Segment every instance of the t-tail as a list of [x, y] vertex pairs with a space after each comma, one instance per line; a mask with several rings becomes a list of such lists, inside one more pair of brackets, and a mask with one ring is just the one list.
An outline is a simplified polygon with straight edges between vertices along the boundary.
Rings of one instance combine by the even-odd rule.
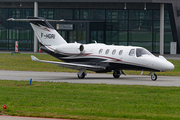
[[29, 20], [30, 18], [30, 23], [40, 43], [41, 43], [46, 46], [55, 46], [64, 44], [68, 44], [67, 43], [61, 36], [51, 25], [46, 19], [38, 17], [28, 17]]
[[8, 21], [29, 21], [40, 43], [41, 43], [45, 46], [58, 46], [63, 44], [67, 44], [67, 43], [61, 36], [51, 25], [48, 21], [54, 21], [52, 20], [47, 20], [43, 18], [39, 17], [28, 17], [28, 19], [19, 19], [9, 18]]

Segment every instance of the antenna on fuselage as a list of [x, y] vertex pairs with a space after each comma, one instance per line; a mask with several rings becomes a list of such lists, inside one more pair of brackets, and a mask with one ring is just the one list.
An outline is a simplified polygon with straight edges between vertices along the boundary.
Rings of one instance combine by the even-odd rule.
[[95, 42], [96, 45], [97, 43], [97, 41], [95, 40], [91, 40]]

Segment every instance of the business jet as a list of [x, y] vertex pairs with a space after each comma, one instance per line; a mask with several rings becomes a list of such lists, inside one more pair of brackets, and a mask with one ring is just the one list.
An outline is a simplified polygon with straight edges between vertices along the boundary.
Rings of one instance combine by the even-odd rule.
[[[12, 21], [29, 21], [39, 41], [42, 45], [41, 50], [64, 62], [56, 62], [52, 61], [40, 60], [34, 56], [31, 56], [31, 60], [46, 63], [54, 64], [61, 67], [65, 67], [67, 68], [80, 70], [77, 74], [79, 79], [84, 79], [87, 74], [86, 70], [93, 71], [97, 73], [102, 73], [113, 72], [113, 78], [119, 78], [122, 74], [126, 75], [123, 70], [133, 70], [144, 71], [150, 71], [149, 75], [151, 75], [151, 78], [154, 82], [157, 78], [156, 72], [161, 72], [170, 71], [174, 69], [174, 65], [168, 61], [162, 56], [157, 57], [144, 48], [142, 47], [130, 46], [126, 46], [108, 45], [100, 43], [83, 44], [75, 42], [76, 43], [67, 43], [55, 29], [51, 25], [48, 21], [54, 21], [52, 20], [47, 20], [43, 18], [39, 17], [29, 17], [26, 19], [17, 19], [11, 18], [7, 20]], [[66, 20], [58, 20], [63, 22]]]

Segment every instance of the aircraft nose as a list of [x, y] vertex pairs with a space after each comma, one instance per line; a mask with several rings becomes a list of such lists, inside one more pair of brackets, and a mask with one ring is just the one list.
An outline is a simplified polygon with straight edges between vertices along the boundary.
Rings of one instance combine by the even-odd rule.
[[174, 70], [175, 67], [171, 62], [167, 61], [165, 65], [164, 63], [165, 67], [164, 65], [165, 68], [164, 71], [169, 71]]

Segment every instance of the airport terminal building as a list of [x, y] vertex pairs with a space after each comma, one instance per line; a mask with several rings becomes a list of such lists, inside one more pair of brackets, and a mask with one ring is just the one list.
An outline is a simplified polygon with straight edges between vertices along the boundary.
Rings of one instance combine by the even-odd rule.
[[15, 47], [15, 41], [19, 41], [19, 51], [38, 51], [38, 43], [33, 31], [29, 23], [30, 22], [7, 21], [8, 18], [27, 18], [27, 16], [44, 17], [42, 18], [50, 19], [61, 20], [59, 19], [70, 20], [69, 22], [51, 22], [52, 26], [64, 37], [67, 42], [92, 43], [96, 41], [99, 43], [105, 43], [109, 45], [113, 44], [116, 45], [121, 45], [140, 46], [144, 47], [153, 53], [170, 54], [173, 48], [175, 49], [176, 53], [180, 53], [180, 0], [0, 0], [0, 50], [14, 51]]

